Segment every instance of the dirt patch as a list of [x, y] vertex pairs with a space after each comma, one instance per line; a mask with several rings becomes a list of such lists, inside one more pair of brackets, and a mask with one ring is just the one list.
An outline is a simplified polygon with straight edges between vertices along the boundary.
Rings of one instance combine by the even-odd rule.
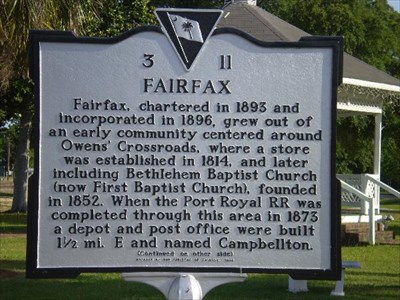
[[11, 180], [6, 179], [4, 180], [0, 180], [0, 212], [4, 212], [9, 210], [11, 209], [13, 197], [12, 198], [13, 188], [13, 181]]
[[13, 198], [11, 197], [0, 197], [0, 212], [5, 212], [10, 210], [12, 205], [12, 202]]
[[26, 237], [26, 233], [1, 233], [0, 235], [0, 239], [3, 238], [13, 238], [17, 237], [18, 238], [22, 238]]
[[13, 180], [6, 178], [8, 179], [4, 179], [3, 176], [0, 180], [0, 191], [4, 193], [12, 193], [13, 191]]

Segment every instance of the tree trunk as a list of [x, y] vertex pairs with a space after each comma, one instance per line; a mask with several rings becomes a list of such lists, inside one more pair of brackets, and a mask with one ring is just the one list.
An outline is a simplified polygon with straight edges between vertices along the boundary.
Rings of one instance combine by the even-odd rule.
[[27, 193], [28, 179], [29, 157], [29, 142], [30, 134], [32, 126], [32, 114], [28, 108], [22, 112], [21, 119], [21, 125], [18, 142], [16, 150], [15, 164], [14, 169], [14, 193], [12, 206], [11, 211], [14, 212], [26, 212], [27, 208]]

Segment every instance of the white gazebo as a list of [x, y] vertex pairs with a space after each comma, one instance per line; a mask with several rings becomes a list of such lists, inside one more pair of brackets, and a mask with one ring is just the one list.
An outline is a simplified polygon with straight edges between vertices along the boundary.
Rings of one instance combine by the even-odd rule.
[[[376, 221], [382, 218], [380, 214], [380, 187], [399, 198], [400, 193], [389, 186], [380, 181], [381, 144], [382, 124], [382, 114], [384, 102], [400, 97], [400, 80], [393, 77], [346, 53], [344, 53], [343, 84], [339, 87], [337, 103], [337, 114], [339, 118], [357, 115], [372, 115], [375, 119], [374, 162], [373, 174], [338, 174], [337, 178], [341, 181], [342, 191], [342, 206], [360, 207], [356, 214], [342, 216], [342, 223], [369, 222], [369, 240], [370, 244], [375, 244]], [[233, 27], [248, 33], [260, 40], [267, 41], [297, 41], [302, 37], [311, 35], [257, 6], [256, 0], [242, 0], [240, 1], [225, 1], [224, 12], [218, 27]]]

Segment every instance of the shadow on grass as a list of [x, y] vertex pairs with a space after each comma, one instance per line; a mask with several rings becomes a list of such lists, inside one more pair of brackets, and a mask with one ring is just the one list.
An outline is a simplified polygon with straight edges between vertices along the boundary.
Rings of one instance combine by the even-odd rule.
[[13, 192], [0, 192], [0, 197], [5, 197], [10, 198], [8, 197], [13, 197]]
[[354, 276], [358, 276], [356, 275], [363, 276], [371, 276], [382, 277], [386, 277], [390, 278], [391, 277], [396, 277], [400, 288], [400, 282], [398, 276], [398, 274], [393, 272], [371, 272], [365, 271], [351, 270], [351, 275]]
[[55, 299], [61, 300], [68, 299], [94, 299], [98, 300], [107, 299], [165, 299], [163, 295], [155, 289], [144, 284], [127, 282], [123, 281], [117, 273], [111, 275], [82, 276], [77, 279], [70, 280], [58, 279], [31, 279], [19, 278], [0, 281], [0, 287], [2, 300], [11, 299], [16, 299], [20, 300], [27, 299], [31, 300]]
[[16, 271], [25, 272], [25, 261], [23, 260], [0, 260], [0, 269], [5, 270], [12, 270]]
[[388, 229], [386, 230], [393, 231], [396, 236], [399, 236], [400, 234], [400, 225], [393, 225], [389, 224]]
[[27, 214], [25, 213], [15, 213], [8, 211], [6, 212], [4, 212], [0, 213], [0, 221], [12, 224], [15, 224], [26, 225], [27, 218]]
[[2, 226], [1, 224], [0, 229], [0, 233], [3, 234], [25, 234], [27, 230], [27, 227], [25, 226]]
[[0, 214], [0, 233], [26, 233], [27, 214], [25, 213], [19, 213], [3, 212], [1, 213]]
[[399, 298], [399, 285], [381, 285], [383, 284], [375, 285], [354, 285], [348, 284], [344, 290], [346, 295], [346, 299], [377, 299], [398, 300]]

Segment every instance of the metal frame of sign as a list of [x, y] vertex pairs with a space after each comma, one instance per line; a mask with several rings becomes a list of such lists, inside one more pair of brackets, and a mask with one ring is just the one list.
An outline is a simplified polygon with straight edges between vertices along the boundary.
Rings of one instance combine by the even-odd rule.
[[[214, 31], [213, 35], [227, 34], [236, 34], [261, 47], [282, 48], [288, 47], [295, 48], [309, 47], [318, 48], [327, 47], [333, 49], [333, 67], [331, 104], [333, 108], [331, 112], [331, 166], [331, 177], [330, 188], [332, 192], [330, 201], [331, 221], [330, 259], [331, 269], [309, 270], [285, 269], [241, 268], [219, 267], [111, 267], [43, 268], [39, 268], [37, 262], [38, 258], [39, 216], [39, 193], [39, 177], [37, 171], [30, 177], [29, 186], [27, 250], [26, 277], [31, 278], [73, 278], [84, 272], [220, 272], [243, 273], [285, 273], [296, 279], [328, 279], [335, 280], [340, 278], [341, 264], [340, 219], [340, 185], [336, 179], [335, 169], [336, 111], [337, 86], [342, 82], [343, 44], [342, 38], [334, 37], [306, 37], [297, 42], [265, 42], [258, 40], [243, 32], [230, 28], [221, 28]], [[70, 32], [54, 31], [30, 31], [30, 74], [35, 82], [36, 110], [39, 111], [41, 104], [40, 83], [40, 42], [50, 43], [113, 44], [139, 33], [146, 32], [155, 32], [163, 34], [161, 27], [151, 26], [137, 28], [117, 37], [109, 38], [99, 38], [77, 37]], [[37, 135], [35, 142], [35, 171], [39, 166], [39, 152], [41, 141]], [[36, 132], [40, 132], [41, 123], [39, 117], [39, 113], [36, 113], [35, 126]]]

